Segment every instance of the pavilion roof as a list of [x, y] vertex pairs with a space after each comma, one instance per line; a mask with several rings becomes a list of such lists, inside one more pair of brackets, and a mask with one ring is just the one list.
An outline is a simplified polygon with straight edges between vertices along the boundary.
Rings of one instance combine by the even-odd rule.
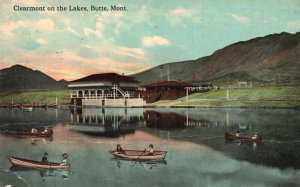
[[116, 82], [133, 83], [139, 83], [139, 81], [137, 81], [130, 77], [122, 75], [115, 73], [104, 73], [100, 74], [93, 74], [76, 80], [70, 81], [70, 83], [85, 82], [96, 82], [103, 81]]

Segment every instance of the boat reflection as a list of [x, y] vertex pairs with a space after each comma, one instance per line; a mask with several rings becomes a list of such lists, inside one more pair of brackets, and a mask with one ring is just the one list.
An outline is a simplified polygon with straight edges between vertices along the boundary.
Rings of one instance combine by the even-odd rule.
[[41, 169], [39, 170], [35, 169], [22, 167], [16, 166], [12, 166], [8, 169], [12, 172], [38, 172], [43, 181], [45, 181], [46, 178], [62, 176], [63, 180], [68, 180], [68, 178], [71, 173], [71, 171], [67, 170], [59, 170]]
[[45, 144], [53, 141], [53, 137], [52, 136], [50, 137], [42, 137], [44, 138], [38, 137], [31, 137], [30, 141], [33, 146], [41, 143]]
[[116, 166], [119, 168], [123, 167], [121, 166], [138, 167], [142, 167], [150, 170], [154, 167], [161, 165], [167, 165], [167, 161], [165, 160], [153, 160], [149, 161], [145, 160], [137, 160], [123, 159], [114, 157], [110, 159], [111, 161], [116, 162]]
[[251, 148], [253, 149], [251, 150], [256, 150], [257, 148], [263, 144], [263, 142], [262, 141], [258, 142], [241, 141], [239, 140], [229, 140], [225, 138], [225, 144], [235, 144], [237, 146], [247, 146]]
[[63, 180], [68, 180], [70, 171], [66, 170], [60, 170], [62, 171], [54, 170], [40, 170], [40, 175], [42, 178], [43, 182], [45, 182], [45, 179], [50, 177], [54, 177], [61, 176]]
[[103, 109], [95, 108], [86, 108], [82, 109], [82, 108], [77, 109], [75, 108], [70, 110], [70, 122], [69, 129], [90, 135], [97, 135], [109, 137], [115, 137], [124, 136], [127, 134], [134, 134], [136, 128], [142, 125], [142, 109], [135, 109], [127, 110], [127, 108], [101, 108]]

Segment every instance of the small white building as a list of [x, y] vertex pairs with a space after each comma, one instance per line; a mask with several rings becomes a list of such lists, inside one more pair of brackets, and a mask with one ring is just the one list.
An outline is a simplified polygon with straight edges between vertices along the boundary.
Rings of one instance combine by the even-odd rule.
[[145, 105], [145, 103], [138, 93], [136, 92], [139, 87], [139, 82], [130, 77], [113, 73], [104, 73], [102, 74], [95, 74], [79, 79], [69, 82], [68, 86], [70, 93], [70, 104], [76, 106], [84, 106], [107, 107], [141, 107]]

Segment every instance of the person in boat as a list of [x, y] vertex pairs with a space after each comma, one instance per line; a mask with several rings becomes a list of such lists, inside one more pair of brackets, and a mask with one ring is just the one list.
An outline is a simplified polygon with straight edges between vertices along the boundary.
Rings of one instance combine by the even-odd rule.
[[46, 129], [42, 132], [44, 133], [47, 133], [48, 132], [48, 128], [44, 128]]
[[124, 149], [122, 148], [120, 144], [118, 144], [116, 148], [116, 151], [123, 154], [125, 153]]
[[49, 163], [48, 160], [48, 154], [49, 153], [45, 152], [42, 158], [41, 163], [44, 164], [48, 164]]
[[67, 153], [63, 153], [62, 155], [63, 159], [61, 165], [67, 165], [67, 161], [68, 155]]
[[32, 128], [31, 131], [31, 133], [37, 133], [37, 129], [36, 128]]
[[237, 131], [235, 135], [236, 137], [240, 137], [240, 131]]
[[255, 132], [252, 138], [254, 140], [258, 139], [258, 134], [259, 133]]
[[147, 154], [152, 155], [154, 154], [154, 148], [153, 144], [150, 144], [149, 147], [149, 153]]

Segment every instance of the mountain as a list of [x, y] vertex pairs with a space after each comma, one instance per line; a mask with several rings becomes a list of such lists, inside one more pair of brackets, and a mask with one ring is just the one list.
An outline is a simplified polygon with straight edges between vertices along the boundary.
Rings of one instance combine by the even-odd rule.
[[210, 83], [222, 85], [235, 83], [244, 81], [248, 82], [251, 81], [255, 84], [300, 84], [300, 32], [293, 34], [282, 32], [284, 33], [268, 35], [264, 37], [259, 37], [246, 41], [238, 42], [216, 51], [212, 55], [194, 60], [164, 64], [134, 75], [132, 75], [135, 79], [143, 83], [157, 81], [161, 79], [161, 72], [165, 81], [169, 73], [169, 80], [179, 80], [192, 83]]
[[14, 66], [0, 70], [0, 91], [26, 90], [31, 89], [51, 89], [49, 90], [58, 89], [67, 89], [67, 82], [64, 80], [57, 81], [45, 74], [39, 71], [31, 69], [21, 65], [14, 65]]

